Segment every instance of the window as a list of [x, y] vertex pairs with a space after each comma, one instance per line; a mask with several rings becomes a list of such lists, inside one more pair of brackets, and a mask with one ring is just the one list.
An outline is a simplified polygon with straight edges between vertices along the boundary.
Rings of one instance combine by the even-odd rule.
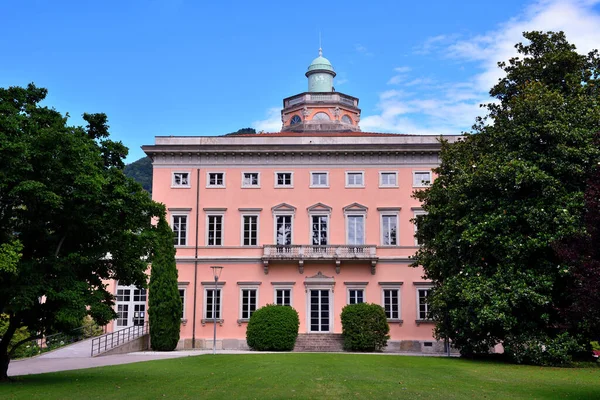
[[118, 289], [116, 298], [117, 302], [129, 302], [130, 300], [130, 289]]
[[178, 292], [179, 290], [179, 294], [181, 301], [182, 305], [181, 314], [181, 319], [185, 319], [185, 299], [186, 289], [184, 288], [179, 287]]
[[328, 179], [328, 173], [326, 172], [311, 172], [311, 182], [310, 187], [327, 187], [329, 186]]
[[247, 188], [260, 188], [260, 174], [257, 172], [243, 172], [242, 175], [242, 187]]
[[364, 219], [365, 219], [364, 215], [347, 215], [347, 244], [354, 245], [363, 245], [365, 242]]
[[429, 288], [417, 288], [417, 296], [418, 318], [420, 320], [427, 320], [431, 319], [428, 302], [428, 297], [430, 294], [432, 289], [428, 287]]
[[187, 241], [187, 215], [172, 215], [172, 227], [174, 235], [174, 246], [185, 246]]
[[134, 289], [134, 291], [133, 300], [137, 302], [145, 302], [146, 300], [146, 289], [142, 289], [144, 288], [140, 289]]
[[257, 289], [254, 288], [250, 289], [241, 289], [241, 313], [240, 317], [242, 320], [246, 320], [250, 318], [252, 314], [257, 308]]
[[345, 123], [349, 124], [353, 124], [353, 122], [351, 118], [347, 115], [343, 115], [341, 119], [342, 122]]
[[331, 119], [329, 115], [327, 113], [323, 112], [317, 112], [312, 118], [313, 121], [330, 121]]
[[346, 187], [364, 187], [364, 173], [362, 172], [346, 172]]
[[275, 175], [275, 187], [293, 187], [293, 173], [291, 172], [276, 172]]
[[312, 245], [323, 246], [328, 244], [328, 221], [329, 217], [326, 215], [312, 215], [311, 218]]
[[291, 306], [291, 291], [293, 291], [289, 288], [276, 288], [275, 291], [275, 305]]
[[417, 171], [413, 172], [413, 187], [426, 187], [430, 185], [431, 183], [431, 172], [429, 171]]
[[[219, 288], [215, 290], [213, 287], [213, 289], [205, 288], [205, 311], [204, 315], [206, 320], [221, 319], [221, 289]], [[215, 308], [214, 317], [213, 315], [213, 304]]]
[[348, 304], [356, 304], [363, 303], [364, 301], [364, 289], [349, 289], [348, 292]]
[[292, 215], [275, 215], [275, 225], [276, 245], [292, 245]]
[[144, 325], [145, 313], [145, 309], [146, 305], [144, 304], [136, 304], [134, 305], [133, 326], [142, 326]]
[[296, 115], [294, 115], [291, 119], [291, 123], [289, 124], [293, 125], [298, 124], [302, 121], [300, 116]]
[[396, 320], [400, 319], [399, 295], [400, 291], [399, 289], [383, 289], [383, 301], [385, 313], [387, 318], [390, 319]]
[[223, 172], [208, 172], [207, 175], [207, 187], [211, 187], [224, 188], [225, 186], [225, 173]]
[[384, 246], [394, 246], [398, 245], [397, 235], [398, 215], [385, 215], [384, 213], [381, 217], [381, 244]]
[[127, 326], [128, 324], [128, 305], [126, 304], [118, 304], [117, 307], [117, 326]]
[[189, 173], [187, 172], [173, 172], [172, 177], [172, 187], [183, 187], [188, 188], [190, 187], [189, 180]]
[[[416, 236], [418, 230], [417, 226], [417, 222], [415, 221], [414, 224], [415, 241], [415, 245], [418, 246], [419, 246], [422, 244]], [[428, 213], [422, 210], [414, 210], [414, 216], [415, 220], [418, 218], [418, 216], [427, 214]]]
[[380, 172], [380, 187], [398, 187], [397, 172]]
[[222, 246], [223, 228], [223, 215], [207, 215], [208, 222], [207, 227], [208, 230], [207, 235], [207, 246]]
[[244, 246], [258, 246], [258, 215], [242, 215], [242, 227], [243, 231], [242, 244]]

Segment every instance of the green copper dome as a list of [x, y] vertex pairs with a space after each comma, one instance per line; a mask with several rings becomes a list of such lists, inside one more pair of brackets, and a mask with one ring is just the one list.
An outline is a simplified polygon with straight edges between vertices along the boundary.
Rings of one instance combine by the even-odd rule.
[[333, 72], [334, 72], [334, 70], [330, 61], [322, 56], [322, 51], [323, 50], [319, 49], [319, 56], [312, 61], [308, 68], [308, 71], [319, 70], [327, 70]]

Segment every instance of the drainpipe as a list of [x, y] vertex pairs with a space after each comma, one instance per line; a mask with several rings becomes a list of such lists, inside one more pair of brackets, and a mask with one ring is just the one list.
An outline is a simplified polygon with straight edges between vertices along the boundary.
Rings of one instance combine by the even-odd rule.
[[196, 209], [195, 234], [195, 248], [194, 271], [194, 278], [193, 301], [192, 341], [192, 348], [195, 349], [195, 343], [196, 321], [197, 297], [197, 287], [198, 247], [198, 233], [199, 211], [199, 206], [200, 174], [200, 170], [198, 167], [197, 171], [196, 188], [197, 188], [196, 195], [196, 201], [195, 205]]

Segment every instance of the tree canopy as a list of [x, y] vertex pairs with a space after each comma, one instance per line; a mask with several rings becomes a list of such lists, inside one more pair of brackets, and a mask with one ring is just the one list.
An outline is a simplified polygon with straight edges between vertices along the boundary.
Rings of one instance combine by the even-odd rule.
[[503, 343], [506, 353], [518, 362], [557, 363], [568, 361], [568, 354], [586, 339], [566, 328], [557, 309], [564, 300], [564, 277], [572, 274], [571, 266], [562, 264], [552, 245], [558, 241], [582, 231], [586, 183], [600, 155], [594, 136], [600, 125], [599, 82], [600, 60], [597, 50], [582, 56], [562, 33], [527, 32], [523, 35], [528, 42], [516, 44], [519, 56], [499, 65], [507, 74], [489, 91], [496, 101], [487, 105], [488, 116], [478, 119], [471, 134], [455, 144], [443, 143], [438, 177], [429, 189], [415, 193], [428, 214], [417, 218], [417, 237], [423, 245], [416, 254], [414, 265], [423, 265], [425, 276], [436, 283], [430, 300], [432, 316], [437, 320], [436, 335], [449, 339], [464, 354], [486, 352], [496, 344]]
[[10, 355], [9, 343], [16, 330], [25, 325], [33, 337], [73, 328], [80, 324], [85, 315], [90, 315], [100, 324], [105, 324], [115, 317], [113, 295], [106, 290], [105, 281], [115, 279], [125, 284], [146, 285], [146, 272], [153, 243], [154, 229], [151, 223], [152, 217], [165, 215], [164, 207], [152, 201], [142, 187], [124, 175], [123, 170], [127, 148], [121, 143], [110, 140], [106, 114], [83, 114], [86, 127], [68, 126], [66, 117], [55, 110], [40, 105], [48, 91], [31, 84], [26, 88], [18, 87], [0, 88], [0, 313], [8, 316], [9, 324], [0, 341], [0, 380], [5, 379]]

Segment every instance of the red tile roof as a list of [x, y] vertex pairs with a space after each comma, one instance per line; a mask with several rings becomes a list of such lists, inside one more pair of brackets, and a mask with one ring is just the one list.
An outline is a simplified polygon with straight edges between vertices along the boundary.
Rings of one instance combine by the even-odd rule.
[[271, 133], [242, 134], [231, 135], [228, 136], [247, 137], [254, 137], [258, 136], [265, 137], [265, 136], [272, 137], [317, 137], [321, 136], [342, 137], [368, 137], [377, 136], [384, 137], [407, 136], [414, 136], [407, 134], [387, 133], [365, 132], [275, 132]]

